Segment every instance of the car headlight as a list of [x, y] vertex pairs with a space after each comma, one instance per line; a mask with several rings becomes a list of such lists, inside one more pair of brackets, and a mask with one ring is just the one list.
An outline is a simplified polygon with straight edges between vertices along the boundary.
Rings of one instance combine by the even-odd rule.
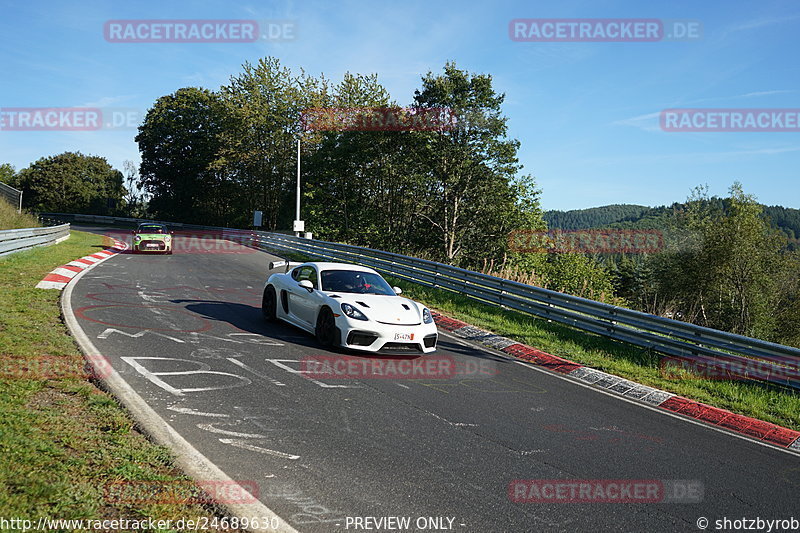
[[136, 235], [134, 238], [134, 242], [138, 242], [142, 240], [142, 237], [140, 235]]
[[167, 244], [168, 243], [171, 241], [171, 236], [167, 235], [168, 236], [165, 236], [164, 240]]
[[423, 314], [422, 312], [423, 319], [423, 323], [428, 324], [433, 322], [433, 320], [432, 316], [430, 312], [427, 308], [423, 308]]
[[342, 303], [341, 306], [342, 312], [347, 316], [353, 319], [365, 321], [369, 319], [359, 310], [353, 306], [347, 303]]

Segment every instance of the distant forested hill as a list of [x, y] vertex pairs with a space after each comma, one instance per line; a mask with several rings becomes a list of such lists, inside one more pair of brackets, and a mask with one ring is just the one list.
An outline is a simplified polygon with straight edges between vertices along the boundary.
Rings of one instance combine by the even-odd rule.
[[626, 204], [616, 204], [605, 206], [578, 210], [564, 211], [547, 211], [544, 216], [549, 228], [568, 229], [583, 229], [599, 227], [604, 227], [617, 222], [639, 220], [642, 216], [653, 208], [645, 206]]
[[[565, 211], [548, 211], [543, 215], [550, 229], [582, 229], [606, 227], [631, 228], [645, 228], [649, 229], [665, 227], [668, 219], [676, 211], [684, 209], [684, 204], [675, 203], [670, 206], [651, 207], [629, 204], [617, 204], [586, 209]], [[788, 208], [780, 206], [762, 206], [764, 216], [770, 220], [773, 226], [782, 230], [795, 243], [800, 236], [800, 209]], [[714, 198], [725, 206], [723, 200]]]

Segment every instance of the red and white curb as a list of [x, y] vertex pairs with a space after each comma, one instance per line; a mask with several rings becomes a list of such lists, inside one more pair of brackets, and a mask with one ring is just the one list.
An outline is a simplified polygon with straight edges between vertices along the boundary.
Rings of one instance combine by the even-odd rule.
[[682, 415], [777, 446], [800, 452], [800, 431], [794, 430], [711, 406], [664, 391], [640, 384], [555, 356], [438, 313], [431, 312], [438, 327], [451, 333], [456, 336], [500, 351], [519, 359], [570, 377], [629, 399], [640, 401]]
[[35, 288], [63, 290], [66, 285], [81, 271], [89, 269], [112, 256], [128, 248], [127, 244], [115, 239], [114, 244], [111, 248], [80, 258], [58, 267], [53, 270], [42, 279]]

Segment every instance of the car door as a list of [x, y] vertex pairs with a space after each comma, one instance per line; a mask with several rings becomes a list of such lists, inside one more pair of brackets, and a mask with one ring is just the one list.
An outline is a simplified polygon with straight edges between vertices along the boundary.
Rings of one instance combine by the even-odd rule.
[[306, 280], [310, 281], [316, 290], [319, 288], [318, 274], [315, 268], [309, 265], [300, 267], [297, 275], [293, 277], [294, 282], [288, 291], [289, 307], [289, 314], [296, 320], [311, 328], [315, 327], [317, 311], [319, 306], [321, 295], [317, 290], [310, 292], [306, 289], [300, 286], [299, 282]]

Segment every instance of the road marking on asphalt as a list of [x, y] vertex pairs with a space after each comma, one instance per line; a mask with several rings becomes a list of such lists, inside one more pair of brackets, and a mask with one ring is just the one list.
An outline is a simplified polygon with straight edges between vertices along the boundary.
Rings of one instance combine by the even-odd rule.
[[295, 460], [300, 458], [300, 456], [273, 450], [250, 444], [245, 441], [237, 439], [219, 439], [220, 443], [228, 444], [243, 449], [275, 456], [291, 460]]
[[[216, 427], [211, 423], [205, 424], [201, 423], [196, 426], [203, 430], [218, 434], [241, 438], [267, 438], [267, 436], [265, 435], [254, 433], [247, 433], [239, 432], [228, 430], [221, 429]], [[236, 423], [238, 424], [238, 420]]]
[[234, 358], [227, 358], [227, 360], [236, 365], [250, 372], [255, 375], [272, 383], [277, 386], [285, 386], [285, 384], [281, 382], [259, 372], [238, 360]]
[[349, 386], [351, 385], [333, 385], [324, 383], [304, 375], [312, 371], [297, 370], [282, 363], [301, 363], [301, 361], [290, 359], [266, 359], [266, 361], [270, 362], [288, 372], [294, 374], [300, 375], [309, 381], [314, 383], [323, 388], [362, 388], [357, 385]]
[[[139, 290], [138, 293], [139, 296], [142, 300], [153, 303], [169, 303], [170, 300], [158, 299], [152, 295], [147, 295], [143, 290]], [[168, 299], [168, 295], [161, 294], [157, 296], [167, 297]]]
[[477, 424], [458, 422], [453, 422], [431, 411], [422, 411], [438, 419], [443, 421], [452, 426], [461, 427], [476, 427], [479, 425]]
[[406, 389], [410, 389], [410, 387], [406, 385], [398, 383], [397, 384], [397, 385]]
[[[156, 335], [171, 340], [175, 342], [184, 344], [188, 342], [192, 344], [201, 344], [200, 336], [225, 342], [239, 344], [252, 344], [264, 346], [285, 346], [283, 344], [257, 334], [251, 334], [258, 337], [258, 339], [241, 339], [241, 340], [230, 338], [220, 337], [204, 333], [192, 332], [187, 332], [190, 338], [186, 341], [160, 332], [148, 329], [138, 331], [134, 333], [130, 333], [113, 328], [107, 328], [96, 337], [99, 339], [107, 339], [110, 335], [114, 333], [126, 336], [132, 338], [139, 338], [146, 334]], [[238, 335], [234, 333], [230, 335]]]
[[146, 334], [150, 334], [159, 336], [173, 341], [177, 343], [185, 343], [185, 341], [165, 334], [157, 331], [149, 330], [142, 330], [135, 333], [130, 333], [119, 330], [115, 328], [107, 328], [96, 337], [99, 339], [107, 339], [112, 333], [116, 333], [122, 335], [132, 338], [139, 338]]
[[167, 409], [178, 413], [192, 415], [202, 416], [207, 417], [228, 418], [230, 416], [228, 414], [220, 413], [211, 413], [199, 411], [189, 408], [174, 406], [168, 406]]
[[[253, 382], [245, 377], [230, 373], [210, 370], [210, 366], [202, 362], [184, 359], [174, 358], [148, 357], [121, 357], [121, 359], [130, 365], [135, 369], [143, 376], [154, 384], [176, 396], [182, 396], [188, 392], [203, 392], [207, 391], [231, 389], [251, 384]], [[236, 378], [241, 382], [234, 384], [192, 388], [176, 388], [163, 381], [159, 376], [201, 375], [202, 374], [221, 375]], [[198, 366], [198, 370], [159, 372], [152, 372], [136, 361], [147, 360], [183, 362]]]
[[[258, 334], [254, 334], [258, 339], [237, 339], [220, 337], [200, 332], [187, 332], [190, 337], [189, 342], [196, 344], [200, 343], [200, 336], [226, 342], [240, 344], [255, 344], [265, 346], [284, 346], [284, 343], [277, 342], [267, 337]], [[236, 335], [235, 333], [228, 335]]]

